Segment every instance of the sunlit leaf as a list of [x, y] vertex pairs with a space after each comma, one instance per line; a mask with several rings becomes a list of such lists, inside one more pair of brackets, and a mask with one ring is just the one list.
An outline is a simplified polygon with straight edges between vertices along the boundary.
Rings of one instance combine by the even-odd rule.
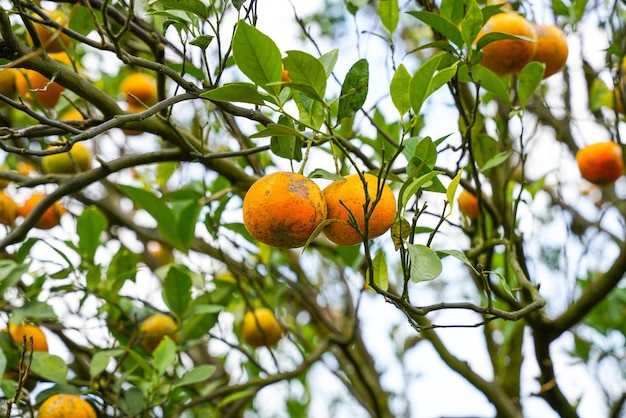
[[384, 251], [379, 251], [376, 255], [373, 260], [373, 276], [374, 284], [386, 292], [388, 289], [388, 275], [387, 264]]
[[407, 114], [411, 107], [409, 88], [411, 81], [411, 75], [403, 64], [400, 64], [397, 69], [390, 83], [390, 93], [393, 104], [401, 115]]
[[380, 18], [382, 23], [388, 34], [392, 35], [395, 31], [397, 26], [399, 17], [399, 13], [398, 0], [378, 0], [378, 14]]
[[429, 247], [419, 244], [407, 244], [407, 245], [411, 262], [410, 274], [411, 273], [411, 281], [416, 282], [430, 281], [436, 279], [442, 273], [442, 265], [441, 261], [435, 252]]

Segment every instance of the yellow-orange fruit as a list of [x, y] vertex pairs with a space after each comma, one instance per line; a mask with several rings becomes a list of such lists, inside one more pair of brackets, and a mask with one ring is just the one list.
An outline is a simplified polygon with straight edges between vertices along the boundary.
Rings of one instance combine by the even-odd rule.
[[618, 178], [622, 176], [624, 171], [623, 154], [622, 149], [617, 143], [611, 142], [600, 142], [582, 148], [577, 152], [576, 159], [582, 177], [592, 183], [599, 185], [606, 185], [614, 183]]
[[300, 174], [288, 172], [277, 172], [265, 176], [257, 180], [248, 190], [243, 200], [243, 219], [245, 227], [252, 236], [261, 242], [272, 246], [284, 248], [294, 248], [303, 246], [318, 225], [326, 219], [326, 206], [322, 192], [315, 182]]
[[173, 318], [164, 314], [155, 314], [148, 317], [140, 324], [141, 338], [141, 344], [147, 351], [152, 352], [158, 346], [162, 339], [166, 336], [170, 337], [174, 341], [178, 341], [178, 326]]
[[271, 310], [266, 308], [259, 308], [251, 312], [247, 312], [244, 317], [241, 327], [240, 335], [242, 340], [246, 343], [255, 347], [266, 346], [274, 346], [282, 337], [282, 330], [280, 324]]
[[128, 104], [136, 109], [155, 104], [157, 100], [157, 91], [155, 79], [151, 76], [145, 73], [132, 73], [124, 78], [120, 86], [120, 91], [125, 97]]
[[[362, 242], [362, 236], [353, 226], [346, 223], [350, 220], [350, 212], [354, 218], [360, 230], [364, 233], [365, 225], [365, 213], [371, 212], [373, 204], [377, 198], [379, 183], [378, 177], [368, 174], [363, 174], [367, 187], [367, 194], [369, 201], [366, 208], [366, 189], [361, 178], [358, 174], [348, 175], [342, 180], [336, 180], [324, 189], [324, 196], [327, 206], [327, 218], [345, 222], [332, 222], [324, 228], [324, 235], [334, 243], [342, 245], [355, 245]], [[396, 201], [392, 190], [387, 184], [381, 183], [382, 191], [381, 196], [369, 218], [367, 235], [368, 239], [375, 238], [385, 233], [392, 226], [396, 213]]]
[[[1, 94], [12, 99], [15, 95], [16, 90], [15, 81], [15, 76], [17, 71], [13, 68], [0, 69], [0, 94]], [[3, 106], [6, 102], [0, 101], [0, 106]]]
[[21, 345], [24, 343], [24, 335], [26, 338], [27, 349], [30, 350], [31, 346], [30, 340], [32, 336], [32, 351], [48, 351], [48, 346], [47, 339], [41, 328], [35, 325], [27, 324], [17, 325], [13, 324], [9, 324], [8, 329], [9, 335], [11, 336], [12, 340]]
[[38, 410], [37, 418], [96, 418], [96, 414], [93, 408], [88, 402], [73, 394], [56, 394], [51, 396], [42, 403]]
[[282, 69], [281, 80], [286, 83], [291, 82], [291, 79], [288, 72], [284, 67], [284, 65], [283, 64]]
[[75, 143], [69, 152], [60, 153], [47, 155], [42, 158], [42, 167], [44, 172], [50, 174], [69, 174], [86, 171], [91, 167], [91, 163], [92, 157], [90, 151], [81, 143]]
[[13, 224], [17, 216], [18, 206], [14, 200], [10, 197], [0, 190], [0, 224], [3, 224], [9, 226]]
[[526, 20], [523, 16], [513, 12], [505, 12], [493, 15], [485, 24], [477, 37], [476, 42], [485, 35], [491, 33], [502, 33], [529, 38], [529, 40], [521, 39], [503, 39], [492, 42], [482, 48], [483, 55], [480, 64], [497, 74], [501, 75], [509, 73], [517, 73], [534, 58], [537, 46], [536, 39], [536, 35], [532, 24]]
[[565, 65], [568, 55], [568, 48], [567, 39], [561, 29], [554, 25], [534, 25], [537, 41], [537, 46], [534, 60], [545, 64], [544, 79], [560, 71]]
[[[43, 229], [50, 229], [60, 224], [60, 220], [63, 214], [67, 212], [63, 205], [58, 201], [51, 206], [47, 208], [35, 225], [36, 228]], [[41, 193], [35, 193], [29, 197], [26, 201], [18, 210], [18, 216], [26, 217], [33, 209], [46, 195]]]
[[478, 200], [475, 195], [466, 190], [462, 190], [457, 200], [461, 211], [463, 214], [472, 219], [478, 218], [480, 214]]
[[[71, 38], [63, 32], [59, 32], [58, 36], [56, 35], [57, 29], [55, 28], [38, 23], [34, 23], [36, 31], [41, 41], [47, 52], [52, 53], [57, 53], [66, 50], [71, 44]], [[69, 20], [68, 16], [60, 10], [52, 10], [48, 11], [44, 11], [51, 19], [62, 26], [67, 27]], [[32, 44], [32, 39], [27, 31], [27, 37]], [[32, 15], [38, 19], [41, 18], [37, 15]], [[52, 39], [53, 35], [57, 37], [53, 41]]]
[[[33, 70], [20, 69], [16, 75], [15, 82], [17, 91], [23, 99], [31, 103], [39, 102], [44, 108], [53, 108], [58, 102], [65, 88], [56, 82], [50, 82], [51, 80], [43, 75]], [[60, 53], [48, 54], [51, 58], [57, 61], [71, 66], [71, 61], [69, 57], [65, 52]]]

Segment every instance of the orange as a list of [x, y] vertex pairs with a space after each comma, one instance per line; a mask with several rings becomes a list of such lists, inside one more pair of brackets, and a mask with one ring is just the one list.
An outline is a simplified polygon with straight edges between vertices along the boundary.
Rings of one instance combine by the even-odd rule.
[[64, 121], [79, 121], [84, 120], [83, 114], [77, 109], [75, 108], [71, 108], [62, 114], [59, 118], [59, 120]]
[[300, 174], [288, 172], [277, 172], [265, 176], [257, 180], [248, 190], [243, 201], [243, 219], [245, 227], [252, 236], [261, 242], [272, 246], [284, 248], [294, 248], [303, 246], [319, 224], [326, 219], [326, 206], [322, 192], [315, 182]]
[[[66, 210], [58, 200], [52, 206], [47, 209], [35, 225], [36, 228], [43, 229], [50, 229], [58, 225], [59, 225], [62, 215], [66, 213]], [[18, 214], [23, 217], [26, 217], [33, 209], [46, 195], [42, 193], [35, 193], [29, 197], [25, 203], [18, 209]]]
[[2, 191], [0, 191], [0, 223], [9, 226], [13, 224], [17, 216], [18, 206], [14, 200]]
[[[128, 105], [127, 111], [133, 113], [137, 113], [142, 112], [147, 109], [146, 108], [145, 106], [138, 103], [133, 102], [129, 102]], [[136, 135], [141, 135], [143, 132], [139, 130], [135, 130], [124, 128], [122, 128], [122, 131], [127, 135], [135, 136]]]
[[20, 174], [24, 176], [28, 176], [32, 174], [36, 174], [37, 170], [31, 165], [25, 162], [21, 161], [17, 163], [16, 167], [16, 171]]
[[281, 80], [286, 83], [290, 82], [292, 81], [288, 74], [289, 74], [287, 70], [286, 71], [283, 64], [282, 69], [282, 71]]
[[[328, 218], [343, 221], [331, 223], [323, 229], [325, 236], [334, 243], [342, 245], [355, 245], [363, 241], [361, 233], [365, 228], [365, 214], [371, 212], [368, 224], [368, 240], [377, 237], [385, 233], [392, 226], [396, 213], [396, 202], [395, 197], [390, 187], [383, 183], [381, 197], [372, 211], [372, 204], [376, 201], [379, 183], [378, 177], [370, 174], [364, 174], [364, 178], [367, 185], [368, 206], [364, 208], [366, 201], [366, 190], [362, 180], [358, 174], [348, 175], [342, 180], [336, 180], [324, 189], [324, 196], [327, 204]], [[354, 218], [361, 232], [357, 231], [352, 225], [345, 223], [350, 220], [350, 212]]]
[[151, 76], [145, 73], [134, 73], [125, 77], [122, 81], [120, 87], [120, 92], [124, 95], [129, 106], [133, 106], [136, 108], [145, 108], [146, 105], [150, 106], [156, 103], [157, 99], [157, 91], [155, 79]]
[[266, 308], [259, 308], [251, 312], [247, 312], [244, 317], [241, 327], [240, 335], [242, 340], [246, 343], [254, 347], [267, 346], [274, 346], [282, 337], [282, 329], [278, 321], [272, 311]]
[[140, 325], [141, 339], [141, 344], [147, 351], [152, 352], [166, 335], [170, 337], [174, 341], [178, 341], [178, 326], [173, 318], [164, 314], [153, 314], [145, 319]]
[[73, 394], [55, 394], [46, 399], [39, 408], [37, 418], [96, 418], [96, 414], [93, 408], [88, 402]]
[[510, 35], [519, 36], [530, 38], [530, 40], [520, 39], [503, 39], [492, 42], [481, 49], [483, 54], [480, 64], [497, 74], [501, 75], [509, 73], [517, 73], [527, 64], [531, 61], [535, 55], [537, 43], [533, 41], [537, 38], [533, 26], [524, 17], [514, 12], [505, 12], [492, 15], [481, 30], [475, 42], [476, 42], [485, 35], [491, 33], [504, 33]]
[[457, 200], [461, 211], [463, 214], [472, 219], [478, 218], [480, 214], [478, 200], [475, 195], [466, 190], [462, 190]]
[[[1, 94], [12, 99], [15, 95], [16, 90], [15, 81], [16, 70], [13, 68], [0, 69], [0, 94]], [[0, 101], [0, 106], [3, 106], [6, 102]]]
[[565, 65], [568, 55], [568, 48], [567, 39], [561, 29], [554, 25], [534, 25], [537, 41], [537, 47], [534, 60], [544, 63], [546, 67], [543, 78], [547, 78], [561, 70]]
[[41, 328], [35, 325], [27, 324], [17, 325], [13, 324], [9, 324], [8, 328], [9, 334], [14, 341], [20, 345], [24, 345], [24, 336], [26, 336], [27, 349], [30, 350], [30, 338], [32, 337], [33, 341], [32, 346], [32, 351], [48, 351], [47, 339]]
[[[31, 103], [39, 102], [44, 108], [53, 108], [58, 102], [65, 88], [56, 82], [50, 83], [50, 79], [39, 73], [33, 70], [22, 69], [17, 72], [15, 80], [17, 90], [22, 98]], [[68, 55], [63, 52], [59, 53], [49, 54], [50, 58], [57, 61], [71, 66], [71, 62]]]
[[621, 146], [613, 142], [602, 142], [586, 146], [580, 149], [577, 153], [576, 158], [581, 175], [585, 179], [594, 184], [601, 185], [608, 185], [613, 183], [624, 173], [623, 152]]
[[[38, 23], [34, 23], [36, 31], [46, 51], [50, 53], [56, 53], [65, 51], [71, 44], [71, 39], [65, 33], [61, 32], [56, 36], [58, 29]], [[44, 11], [51, 19], [62, 26], [67, 27], [69, 20], [68, 16], [60, 10], [52, 10], [48, 11]], [[32, 39], [27, 31], [27, 38], [32, 44]], [[38, 15], [34, 14], [33, 16], [38, 19], [42, 19]], [[54, 35], [56, 37], [52, 39]]]
[[91, 163], [92, 157], [90, 151], [81, 143], [75, 143], [69, 152], [53, 154], [42, 157], [42, 168], [44, 173], [53, 174], [68, 174], [86, 171], [91, 167]]

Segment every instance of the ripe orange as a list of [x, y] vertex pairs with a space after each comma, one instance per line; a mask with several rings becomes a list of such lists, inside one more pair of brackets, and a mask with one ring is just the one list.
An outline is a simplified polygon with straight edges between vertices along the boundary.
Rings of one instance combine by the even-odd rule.
[[42, 167], [44, 172], [50, 174], [70, 174], [89, 170], [92, 158], [90, 151], [81, 143], [75, 143], [69, 152], [47, 155], [42, 158]]
[[170, 337], [174, 341], [178, 341], [178, 326], [173, 318], [164, 314], [153, 314], [145, 319], [140, 325], [141, 339], [141, 344], [147, 351], [152, 352], [166, 335]]
[[8, 329], [9, 334], [15, 342], [21, 345], [24, 343], [24, 336], [26, 336], [27, 349], [30, 350], [30, 338], [32, 337], [33, 341], [32, 346], [33, 351], [48, 351], [47, 339], [41, 328], [35, 325], [27, 324], [17, 325], [13, 324], [9, 324]]
[[124, 96], [129, 105], [134, 107], [143, 109], [146, 105], [150, 106], [156, 103], [157, 99], [157, 90], [155, 80], [153, 77], [145, 73], [132, 73], [123, 79], [120, 85], [120, 91]]
[[621, 146], [613, 142], [602, 142], [586, 146], [580, 149], [577, 153], [576, 158], [581, 175], [585, 179], [594, 184], [601, 185], [606, 185], [614, 183], [618, 178], [622, 176], [624, 171], [623, 154]]
[[475, 195], [466, 190], [462, 190], [457, 200], [459, 205], [459, 208], [463, 214], [472, 219], [475, 219], [479, 217], [480, 213], [478, 202], [478, 200]]
[[259, 308], [251, 312], [247, 312], [244, 317], [241, 327], [240, 336], [243, 341], [248, 344], [255, 347], [266, 346], [274, 346], [282, 337], [282, 329], [278, 321], [272, 311], [266, 308]]
[[243, 219], [245, 227], [252, 236], [261, 242], [272, 246], [284, 248], [294, 248], [303, 246], [318, 225], [326, 219], [326, 206], [322, 192], [315, 182], [300, 174], [288, 172], [277, 172], [265, 176], [257, 180], [248, 190], [243, 201]]
[[[348, 222], [350, 218], [349, 214], [352, 214], [361, 232], [364, 232], [365, 224], [365, 213], [370, 212], [377, 197], [379, 178], [370, 174], [364, 174], [369, 200], [368, 207], [364, 208], [366, 201], [366, 191], [362, 180], [358, 174], [348, 175], [342, 180], [336, 180], [324, 189], [324, 196], [327, 204], [328, 218]], [[386, 184], [382, 184], [382, 194], [369, 218], [368, 227], [368, 240], [377, 237], [385, 233], [392, 226], [396, 213], [396, 200], [391, 188]], [[351, 225], [343, 222], [333, 222], [324, 228], [324, 235], [334, 243], [342, 245], [355, 245], [363, 241], [361, 233]]]
[[0, 224], [3, 224], [9, 226], [13, 224], [17, 216], [18, 206], [14, 200], [10, 197], [0, 190]]
[[[54, 40], [50, 40], [56, 33], [58, 29], [51, 27], [38, 23], [34, 23], [37, 34], [47, 52], [52, 53], [64, 52], [71, 44], [71, 38], [61, 31]], [[67, 27], [69, 20], [68, 16], [60, 10], [52, 10], [48, 11], [44, 11], [50, 18], [62, 26]], [[32, 39], [27, 31], [27, 38], [32, 44]], [[32, 15], [39, 19], [41, 18], [37, 15]]]
[[[50, 83], [50, 79], [39, 73], [33, 70], [22, 69], [17, 72], [15, 80], [16, 88], [22, 98], [31, 103], [39, 102], [44, 108], [53, 108], [58, 102], [65, 88], [56, 82]], [[50, 58], [57, 61], [71, 66], [71, 61], [69, 57], [65, 52], [49, 54]]]
[[84, 120], [83, 114], [77, 109], [75, 108], [71, 108], [62, 114], [59, 118], [59, 120], [64, 121], [79, 121]]
[[517, 39], [501, 39], [488, 44], [482, 50], [483, 54], [480, 64], [497, 74], [501, 75], [509, 73], [517, 73], [527, 64], [531, 61], [535, 55], [537, 43], [532, 41], [536, 39], [536, 35], [533, 26], [522, 16], [514, 12], [505, 12], [492, 15], [481, 30], [475, 42], [476, 42], [486, 34], [498, 32], [516, 36], [523, 36], [531, 40]]
[[544, 63], [546, 67], [543, 78], [547, 78], [561, 70], [565, 65], [568, 55], [568, 48], [567, 39], [561, 29], [554, 25], [534, 25], [537, 41], [537, 47], [534, 60]]
[[93, 408], [88, 402], [73, 394], [56, 394], [51, 396], [43, 402], [39, 408], [37, 418], [96, 418], [96, 414]]
[[[66, 210], [58, 200], [52, 206], [47, 209], [35, 225], [36, 228], [43, 229], [50, 229], [55, 226], [59, 225], [62, 215], [66, 213]], [[18, 214], [23, 217], [26, 217], [33, 209], [46, 195], [42, 193], [35, 193], [29, 197], [26, 201], [18, 210]]]

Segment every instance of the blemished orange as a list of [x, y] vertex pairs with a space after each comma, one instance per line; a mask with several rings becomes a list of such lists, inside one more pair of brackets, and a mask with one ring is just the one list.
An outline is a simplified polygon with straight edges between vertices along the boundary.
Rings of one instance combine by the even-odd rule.
[[564, 33], [558, 26], [552, 25], [534, 25], [537, 41], [537, 46], [534, 60], [545, 64], [544, 79], [549, 77], [560, 71], [565, 66], [568, 55], [568, 48], [567, 39]]
[[[21, 97], [30, 103], [34, 103], [38, 102], [45, 108], [51, 108], [55, 107], [65, 89], [63, 86], [55, 82], [50, 83], [51, 80], [43, 75], [33, 70], [21, 69], [17, 72], [15, 80], [16, 88]], [[71, 66], [71, 61], [69, 57], [65, 52], [48, 54], [54, 60]]]
[[[66, 34], [60, 31], [58, 35], [56, 35], [57, 29], [55, 28], [38, 23], [34, 23], [37, 34], [47, 52], [52, 53], [57, 53], [66, 50], [71, 44], [71, 38]], [[51, 19], [62, 26], [67, 27], [69, 20], [68, 16], [63, 12], [59, 10], [50, 10], [48, 11], [44, 11]], [[27, 30], [26, 34], [28, 39], [32, 45], [32, 40]], [[33, 14], [35, 18], [40, 19], [40, 16]], [[57, 37], [53, 41], [52, 39], [53, 35]]]
[[295, 248], [303, 246], [307, 241], [318, 225], [326, 219], [326, 206], [322, 191], [315, 182], [303, 175], [290, 172], [276, 172], [265, 176], [254, 182], [245, 195], [242, 206], [243, 212], [243, 222], [248, 232], [259, 241], [271, 246], [283, 248]]
[[18, 206], [17, 204], [10, 196], [6, 195], [4, 191], [0, 190], [0, 223], [8, 226], [12, 226], [17, 216]]
[[156, 103], [157, 99], [157, 94], [156, 81], [151, 75], [144, 73], [132, 73], [123, 79], [120, 85], [120, 91], [124, 96], [129, 105], [135, 108], [145, 108], [146, 105], [150, 106]]
[[492, 33], [502, 33], [529, 38], [529, 40], [521, 39], [503, 39], [492, 42], [481, 49], [483, 54], [480, 64], [497, 74], [502, 75], [509, 73], [517, 73], [527, 64], [533, 60], [537, 48], [536, 35], [532, 24], [525, 19], [522, 15], [514, 12], [502, 12], [494, 15], [490, 17], [481, 30], [475, 42], [487, 34]]
[[[327, 206], [327, 218], [342, 221], [329, 223], [324, 229], [324, 235], [333, 242], [340, 245], [355, 245], [362, 242], [362, 234], [351, 225], [347, 223], [350, 219], [350, 212], [354, 218], [361, 232], [365, 230], [365, 213], [372, 211], [372, 205], [376, 201], [379, 185], [379, 178], [370, 174], [363, 174], [367, 187], [367, 194], [369, 201], [367, 208], [364, 207], [366, 202], [366, 189], [361, 178], [358, 174], [353, 174], [329, 184], [323, 191]], [[396, 214], [396, 201], [392, 190], [387, 184], [381, 183], [382, 189], [381, 196], [369, 218], [368, 225], [367, 238], [372, 239], [384, 234], [393, 224]]]
[[30, 350], [30, 339], [33, 338], [32, 347], [32, 351], [48, 351], [48, 345], [46, 336], [38, 326], [30, 324], [23, 324], [21, 325], [9, 324], [8, 329], [10, 337], [11, 335], [12, 340], [21, 345], [24, 344], [24, 335], [26, 338], [27, 349]]
[[159, 344], [166, 335], [170, 337], [174, 342], [178, 341], [178, 326], [175, 320], [170, 316], [163, 314], [153, 314], [145, 319], [140, 325], [141, 339], [141, 344], [147, 351], [152, 352]]
[[92, 406], [86, 401], [76, 395], [70, 394], [55, 394], [46, 399], [41, 405], [38, 410], [37, 418], [96, 418], [96, 414]]
[[[50, 229], [60, 224], [61, 217], [67, 212], [63, 205], [57, 200], [53, 205], [47, 208], [35, 225], [36, 228], [43, 229]], [[33, 209], [46, 195], [42, 193], [33, 193], [26, 201], [23, 205], [19, 207], [18, 212], [19, 215], [25, 218]]]
[[45, 174], [69, 174], [87, 171], [91, 166], [91, 162], [92, 158], [91, 153], [82, 143], [75, 143], [69, 152], [52, 154], [42, 157], [42, 168]]
[[243, 342], [255, 347], [268, 346], [273, 346], [281, 339], [283, 334], [282, 329], [277, 319], [272, 311], [267, 308], [258, 308], [251, 312], [247, 312], [244, 317], [241, 327], [240, 335]]
[[624, 174], [623, 152], [621, 146], [614, 142], [600, 142], [583, 147], [577, 152], [576, 157], [577, 163], [582, 177], [593, 184], [602, 185], [608, 185], [613, 183]]
[[457, 200], [458, 202], [460, 211], [469, 218], [474, 219], [478, 218], [480, 214], [479, 205], [478, 200], [476, 196], [470, 192], [466, 190], [462, 190]]

